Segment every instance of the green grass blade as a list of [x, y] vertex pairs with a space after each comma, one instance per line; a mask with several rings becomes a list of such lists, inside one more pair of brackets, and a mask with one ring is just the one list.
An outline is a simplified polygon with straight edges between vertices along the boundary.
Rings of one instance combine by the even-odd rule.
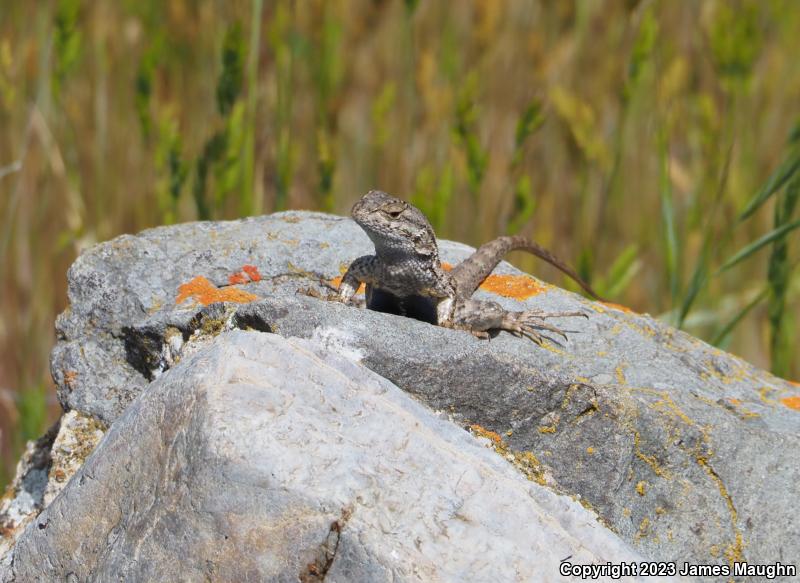
[[679, 310], [677, 320], [678, 327], [682, 327], [694, 302], [709, 279], [709, 259], [713, 254], [717, 240], [713, 236], [713, 226], [720, 207], [720, 203], [727, 189], [733, 150], [733, 141], [727, 150], [715, 195], [703, 229], [703, 239], [701, 251]]
[[19, 414], [20, 430], [23, 442], [38, 438], [45, 428], [47, 417], [47, 391], [45, 387], [40, 384], [21, 391], [18, 396], [17, 409]]
[[534, 99], [528, 105], [519, 118], [516, 127], [515, 134], [514, 151], [511, 164], [512, 167], [518, 166], [522, 160], [523, 152], [523, 147], [528, 137], [538, 130], [543, 124], [545, 120], [542, 109], [542, 104], [540, 100]]
[[257, 124], [256, 118], [259, 92], [258, 74], [259, 54], [259, 48], [261, 44], [261, 24], [263, 8], [263, 0], [252, 0], [251, 11], [251, 27], [247, 60], [246, 135], [243, 143], [242, 154], [242, 163], [243, 171], [240, 211], [241, 215], [261, 214], [263, 206], [260, 190], [255, 183], [255, 136]]
[[784, 161], [773, 173], [762, 188], [749, 202], [740, 215], [739, 220], [744, 220], [751, 216], [765, 202], [785, 184], [791, 179], [800, 168], [800, 152], [795, 152], [792, 156]]
[[674, 305], [678, 295], [680, 283], [678, 269], [678, 246], [676, 230], [675, 216], [669, 172], [669, 163], [666, 136], [662, 136], [659, 150], [660, 160], [660, 182], [659, 191], [661, 202], [661, 215], [664, 240], [665, 262], [671, 297]]
[[230, 112], [242, 91], [244, 76], [245, 43], [241, 26], [238, 22], [234, 22], [227, 29], [224, 37], [221, 56], [222, 66], [222, 71], [218, 80], [216, 94], [218, 111], [223, 116], [227, 116]]
[[733, 330], [749, 313], [756, 306], [767, 296], [769, 289], [765, 288], [724, 326], [715, 336], [710, 343], [716, 346], [720, 346], [731, 333]]
[[469, 189], [473, 197], [477, 198], [489, 161], [489, 153], [481, 145], [477, 127], [478, 118], [477, 105], [478, 84], [479, 78], [474, 72], [467, 77], [457, 99], [454, 134], [458, 142], [463, 149], [466, 160], [467, 174]]
[[704, 249], [701, 254], [691, 278], [679, 311], [677, 321], [677, 327], [681, 328], [694, 302], [708, 280], [708, 263], [707, 258], [708, 254], [707, 249]]
[[507, 229], [509, 233], [514, 234], [519, 232], [533, 215], [536, 208], [536, 198], [533, 193], [531, 180], [529, 175], [523, 174], [516, 182], [514, 189], [514, 200], [512, 217]]
[[610, 298], [618, 297], [627, 287], [641, 268], [641, 261], [638, 260], [638, 245], [634, 243], [627, 246], [619, 255], [615, 260], [609, 269], [608, 274], [598, 285], [598, 291], [603, 297]]
[[[790, 369], [793, 350], [793, 327], [790, 314], [786, 314], [786, 303], [792, 270], [789, 260], [789, 247], [786, 237], [774, 241], [769, 261], [767, 278], [770, 291], [768, 310], [768, 319], [770, 326], [771, 371], [778, 376], [788, 376]], [[775, 204], [774, 225], [779, 228], [789, 222], [800, 197], [800, 178], [796, 177], [790, 181], [785, 191]]]
[[718, 274], [730, 268], [749, 257], [767, 245], [783, 238], [791, 231], [800, 227], [800, 219], [783, 225], [771, 231], [757, 240], [742, 249], [725, 262], [721, 268], [716, 272]]

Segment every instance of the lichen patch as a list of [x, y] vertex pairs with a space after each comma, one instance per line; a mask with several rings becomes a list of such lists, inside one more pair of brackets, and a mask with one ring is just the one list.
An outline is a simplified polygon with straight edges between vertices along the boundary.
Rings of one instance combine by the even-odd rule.
[[635, 311], [623, 305], [611, 302], [601, 302], [604, 306], [620, 311], [631, 314], [636, 314]]
[[480, 289], [491, 292], [504, 297], [520, 300], [524, 300], [544, 292], [547, 288], [532, 278], [524, 275], [493, 274], [488, 276], [480, 286]]
[[793, 396], [782, 398], [781, 397], [780, 401], [783, 405], [791, 409], [795, 410], [800, 411], [800, 395], [797, 396]]
[[95, 449], [107, 430], [104, 424], [95, 418], [73, 410], [64, 414], [61, 419], [59, 431], [54, 441], [51, 451], [51, 463], [48, 483], [45, 490], [43, 502], [46, 507], [63, 488], [68, 480], [81, 468], [86, 459]]
[[229, 276], [228, 281], [230, 285], [239, 285], [248, 283], [261, 281], [262, 277], [256, 266], [247, 264], [242, 266], [241, 270]]
[[242, 290], [234, 288], [219, 288], [213, 285], [209, 280], [202, 276], [197, 276], [188, 282], [180, 285], [178, 288], [178, 294], [175, 303], [179, 304], [189, 298], [192, 298], [202, 305], [208, 305], [221, 302], [248, 303], [258, 299], [258, 296]]
[[498, 433], [485, 428], [477, 424], [473, 424], [468, 427], [471, 433], [476, 436], [486, 438], [491, 441], [491, 447], [499, 454], [517, 468], [527, 479], [535, 482], [541, 485], [552, 485], [552, 477], [548, 475], [545, 468], [533, 453], [529, 451], [519, 451], [513, 450], [506, 444]]

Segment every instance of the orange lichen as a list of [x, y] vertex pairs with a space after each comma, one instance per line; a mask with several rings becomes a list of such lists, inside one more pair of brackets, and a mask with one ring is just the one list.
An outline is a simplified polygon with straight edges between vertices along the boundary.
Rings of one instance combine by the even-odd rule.
[[602, 304], [606, 306], [626, 313], [635, 313], [633, 310], [623, 305], [611, 302], [603, 301]]
[[228, 288], [220, 289], [213, 285], [209, 280], [202, 276], [197, 276], [187, 283], [181, 284], [178, 288], [178, 295], [176, 299], [176, 305], [191, 297], [199, 303], [203, 305], [208, 305], [213, 303], [224, 302], [247, 303], [258, 299], [258, 296], [235, 288]]
[[729, 398], [728, 401], [732, 404], [737, 406], [742, 404], [742, 402], [740, 399], [734, 398]]
[[451, 264], [444, 262], [443, 263], [442, 261], [441, 266], [445, 271], [450, 271], [452, 270], [454, 266]]
[[76, 384], [78, 373], [76, 370], [68, 370], [64, 372], [64, 383], [71, 392], [73, 390]]
[[481, 289], [506, 297], [519, 300], [523, 300], [542, 293], [546, 288], [534, 279], [524, 275], [509, 275], [489, 275], [480, 286]]
[[259, 282], [262, 278], [256, 266], [250, 265], [249, 264], [242, 267], [242, 271], [246, 273], [249, 278], [251, 282]]
[[793, 396], [789, 397], [786, 397], [779, 400], [783, 405], [787, 407], [795, 410], [800, 411], [800, 396]]
[[229, 276], [228, 280], [230, 285], [244, 284], [250, 282], [259, 282], [262, 278], [256, 266], [249, 265], [243, 265], [241, 270]]
[[248, 282], [248, 279], [245, 274], [239, 272], [233, 274], [228, 277], [229, 284], [233, 285], [240, 284], [244, 284]]

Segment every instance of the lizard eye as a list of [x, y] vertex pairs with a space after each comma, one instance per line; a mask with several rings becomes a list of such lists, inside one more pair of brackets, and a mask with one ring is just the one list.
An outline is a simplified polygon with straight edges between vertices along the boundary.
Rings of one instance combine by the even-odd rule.
[[389, 204], [383, 208], [383, 211], [390, 217], [394, 219], [399, 218], [403, 211], [405, 210], [406, 206], [401, 204]]

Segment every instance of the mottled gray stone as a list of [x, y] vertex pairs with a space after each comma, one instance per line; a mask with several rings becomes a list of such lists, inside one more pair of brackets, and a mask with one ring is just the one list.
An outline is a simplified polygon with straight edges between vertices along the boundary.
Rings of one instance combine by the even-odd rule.
[[[70, 309], [58, 319], [59, 341], [53, 353], [52, 368], [61, 404], [112, 423], [150, 382], [182, 357], [182, 347], [198, 329], [212, 332], [219, 327], [255, 328], [288, 337], [310, 338], [356, 359], [433, 408], [448, 411], [459, 424], [478, 424], [503, 436], [509, 449], [532, 452], [545, 466], [549, 482], [589, 503], [621, 536], [650, 558], [721, 563], [738, 557], [761, 563], [800, 561], [800, 516], [796, 511], [800, 473], [800, 412], [787, 406], [800, 389], [654, 319], [595, 303], [553, 287], [522, 301], [480, 290], [479, 297], [496, 299], [508, 307], [559, 310], [586, 309], [591, 317], [560, 322], [573, 332], [564, 346], [542, 347], [504, 333], [488, 341], [399, 317], [369, 312], [296, 294], [297, 289], [315, 285], [315, 275], [333, 278], [354, 258], [372, 251], [368, 239], [352, 221], [322, 214], [293, 212], [226, 223], [198, 223], [159, 228], [98, 245], [79, 257], [69, 272]], [[190, 298], [176, 305], [179, 287], [200, 275], [221, 288], [246, 264], [257, 267], [262, 280], [234, 286], [259, 298], [251, 303], [202, 306]], [[442, 259], [455, 263], [470, 252], [464, 245], [442, 242]], [[519, 273], [505, 263], [499, 273]]]
[[232, 331], [187, 357], [146, 389], [118, 419], [80, 471], [19, 539], [6, 580], [85, 581], [324, 581], [348, 583], [421, 582], [559, 581], [560, 560], [583, 564], [642, 560], [638, 555], [578, 503], [523, 478], [513, 467], [452, 423], [442, 419], [378, 375], [313, 343], [259, 332]]

